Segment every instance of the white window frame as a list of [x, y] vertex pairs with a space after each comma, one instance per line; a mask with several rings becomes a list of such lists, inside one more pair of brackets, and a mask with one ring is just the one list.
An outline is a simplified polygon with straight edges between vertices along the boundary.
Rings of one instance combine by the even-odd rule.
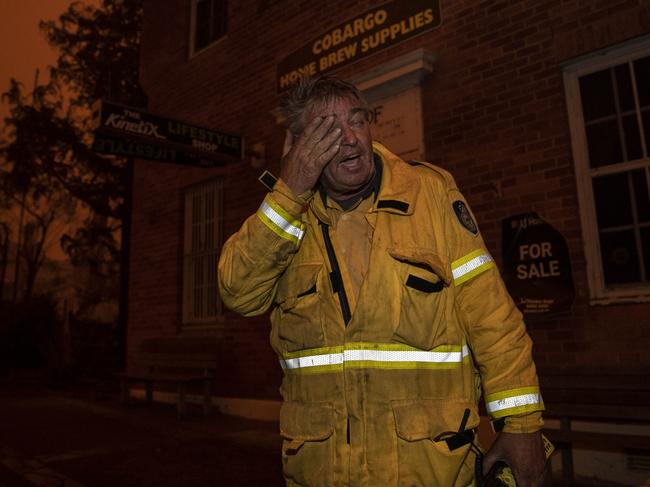
[[[221, 36], [213, 40], [206, 45], [196, 50], [196, 33], [197, 11], [197, 0], [190, 0], [190, 24], [189, 35], [190, 39], [189, 46], [189, 57], [191, 58], [196, 55], [201, 53], [213, 46], [219, 43], [227, 37], [228, 27], [227, 25], [226, 32]], [[228, 17], [225, 22], [228, 22]]]
[[650, 36], [645, 36], [634, 41], [602, 50], [569, 62], [563, 65], [563, 73], [572, 148], [576, 175], [577, 189], [588, 280], [591, 304], [605, 304], [627, 302], [650, 302], [650, 285], [621, 285], [606, 287], [601, 255], [599, 235], [592, 181], [593, 177], [646, 168], [646, 177], [650, 168], [650, 157], [632, 162], [625, 162], [590, 169], [587, 143], [579, 83], [579, 77], [650, 55]]
[[217, 286], [217, 265], [223, 237], [223, 178], [215, 178], [187, 188], [184, 192], [184, 231], [183, 252], [182, 327], [194, 329], [215, 326], [222, 320], [223, 308]]

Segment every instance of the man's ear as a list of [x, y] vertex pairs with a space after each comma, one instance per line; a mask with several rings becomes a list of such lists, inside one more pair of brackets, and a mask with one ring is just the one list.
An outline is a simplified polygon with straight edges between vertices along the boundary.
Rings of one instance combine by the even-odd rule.
[[284, 158], [288, 153], [291, 149], [293, 145], [294, 137], [290, 130], [288, 128], [286, 131], [284, 144], [282, 158]]

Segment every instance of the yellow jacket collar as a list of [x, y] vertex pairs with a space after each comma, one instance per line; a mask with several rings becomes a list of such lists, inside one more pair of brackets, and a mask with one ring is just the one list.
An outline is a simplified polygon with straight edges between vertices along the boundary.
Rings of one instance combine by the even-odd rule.
[[371, 210], [372, 211], [384, 211], [401, 215], [412, 215], [415, 203], [420, 187], [419, 179], [414, 177], [409, 165], [378, 142], [373, 142], [373, 149], [381, 158], [383, 165], [382, 179], [379, 193]]

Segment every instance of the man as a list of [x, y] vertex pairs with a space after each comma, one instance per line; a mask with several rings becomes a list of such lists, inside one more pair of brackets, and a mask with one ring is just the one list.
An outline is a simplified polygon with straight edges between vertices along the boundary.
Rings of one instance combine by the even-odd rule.
[[406, 163], [371, 138], [367, 107], [356, 87], [332, 77], [302, 82], [287, 98], [284, 107], [288, 125], [280, 177], [260, 207], [224, 245], [219, 265], [220, 290], [225, 305], [249, 317], [271, 310], [271, 343], [284, 370], [280, 426], [283, 439], [283, 467], [287, 485], [466, 486], [474, 482], [477, 451], [473, 433], [479, 422], [477, 404], [482, 390], [490, 417], [504, 427], [481, 465], [484, 473], [499, 459], [510, 464], [521, 487], [541, 484], [545, 460], [540, 431], [542, 403], [528, 338], [521, 316], [508, 295], [462, 195], [448, 172], [427, 163]]

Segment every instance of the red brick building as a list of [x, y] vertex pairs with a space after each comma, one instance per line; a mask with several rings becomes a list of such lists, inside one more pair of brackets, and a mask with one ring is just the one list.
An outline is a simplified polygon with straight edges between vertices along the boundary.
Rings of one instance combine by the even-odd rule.
[[425, 159], [451, 171], [473, 209], [489, 249], [502, 267], [502, 219], [534, 211], [566, 239], [576, 299], [558, 315], [531, 314], [528, 324], [540, 373], [554, 376], [580, 374], [619, 377], [645, 377], [650, 369], [650, 161], [650, 4], [644, 0], [480, 0], [392, 2], [312, 2], [293, 0], [169, 0], [164, 2], [145, 0], [140, 79], [149, 98], [149, 112], [245, 138], [244, 159], [218, 168], [191, 167], [138, 159], [135, 163], [128, 340], [129, 358], [133, 360], [145, 339], [164, 339], [170, 347], [218, 347], [218, 397], [253, 400], [222, 402], [232, 408], [253, 406], [277, 408], [277, 399], [281, 370], [268, 344], [268, 317], [244, 319], [222, 308], [217, 298], [215, 271], [220, 246], [261, 203], [266, 189], [256, 180], [265, 168], [277, 174], [284, 133], [274, 116], [280, 100], [279, 89], [302, 72], [330, 72], [357, 83], [368, 96], [375, 115], [373, 134], [406, 158]]

